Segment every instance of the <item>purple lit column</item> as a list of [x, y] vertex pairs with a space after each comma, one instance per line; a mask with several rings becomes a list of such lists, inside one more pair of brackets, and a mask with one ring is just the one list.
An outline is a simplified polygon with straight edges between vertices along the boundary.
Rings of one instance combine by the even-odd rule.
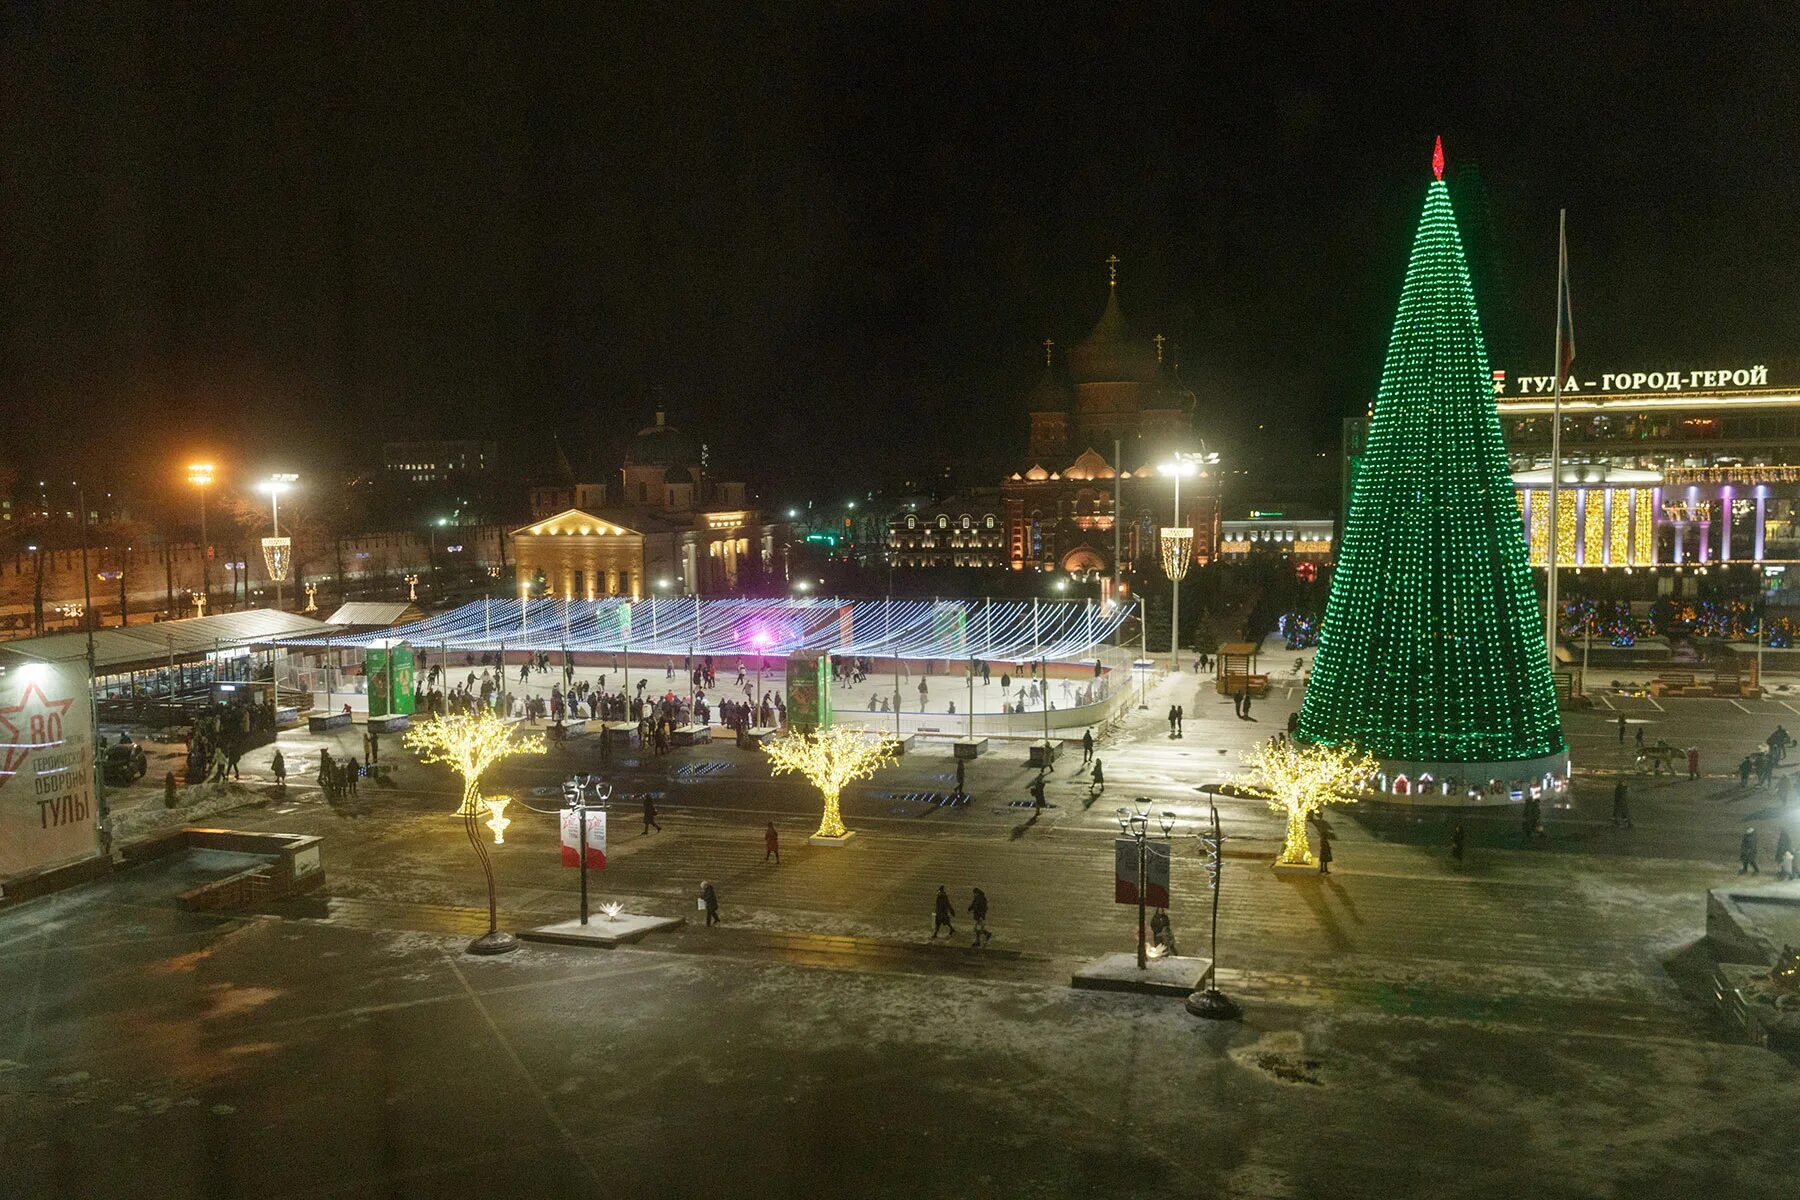
[[1758, 485], [1755, 489], [1754, 556], [1756, 561], [1762, 561], [1764, 557], [1765, 521], [1767, 490], [1765, 485]]
[[1589, 488], [1580, 488], [1576, 494], [1575, 553], [1574, 562], [1579, 565], [1587, 565], [1587, 549], [1585, 543], [1586, 519], [1585, 512], [1587, 505]]

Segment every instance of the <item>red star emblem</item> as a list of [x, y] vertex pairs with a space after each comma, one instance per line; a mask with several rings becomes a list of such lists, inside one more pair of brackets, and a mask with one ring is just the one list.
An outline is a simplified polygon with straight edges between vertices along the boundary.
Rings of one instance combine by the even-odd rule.
[[10, 707], [0, 707], [0, 727], [5, 729], [5, 737], [0, 742], [3, 757], [0, 761], [0, 787], [10, 781], [18, 768], [38, 746], [31, 741], [30, 732], [33, 716], [41, 714], [63, 716], [74, 702], [73, 698], [50, 701], [40, 683], [30, 682], [22, 691], [18, 703]]

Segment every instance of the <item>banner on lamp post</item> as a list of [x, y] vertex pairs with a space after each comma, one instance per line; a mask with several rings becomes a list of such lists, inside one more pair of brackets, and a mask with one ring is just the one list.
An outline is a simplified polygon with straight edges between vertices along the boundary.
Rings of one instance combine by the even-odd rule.
[[[564, 867], [577, 867], [581, 865], [581, 830], [583, 819], [579, 810], [566, 808], [560, 812], [561, 830], [561, 862]], [[585, 819], [586, 847], [586, 865], [591, 869], [605, 868], [606, 830], [606, 814], [604, 810], [587, 809]]]
[[[1144, 900], [1148, 907], [1162, 909], [1170, 907], [1171, 845], [1166, 841], [1147, 840], [1145, 869], [1146, 883]], [[1115, 903], [1133, 905], [1138, 904], [1138, 841], [1134, 838], [1117, 838], [1115, 842]]]

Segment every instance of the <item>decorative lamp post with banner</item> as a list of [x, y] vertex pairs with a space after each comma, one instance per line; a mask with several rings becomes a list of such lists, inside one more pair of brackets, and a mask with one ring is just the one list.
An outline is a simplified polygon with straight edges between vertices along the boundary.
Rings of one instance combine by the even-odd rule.
[[284, 473], [272, 475], [259, 486], [270, 495], [272, 508], [272, 536], [263, 538], [261, 544], [265, 564], [270, 580], [275, 584], [277, 609], [284, 608], [283, 584], [289, 576], [292, 563], [292, 539], [281, 536], [279, 526], [279, 496], [293, 486], [299, 478], [297, 474]]
[[588, 883], [588, 868], [605, 869], [607, 801], [611, 798], [611, 786], [593, 779], [577, 777], [564, 785], [568, 805], [560, 813], [561, 860], [564, 867], [578, 867], [580, 872], [580, 925], [588, 925], [590, 913]]
[[1160, 470], [1174, 479], [1174, 524], [1160, 530], [1159, 545], [1161, 565], [1172, 586], [1171, 635], [1171, 670], [1178, 673], [1180, 664], [1179, 592], [1181, 583], [1193, 561], [1194, 529], [1184, 523], [1184, 514], [1181, 503], [1181, 478], [1204, 474], [1202, 467], [1218, 463], [1217, 453], [1202, 450], [1197, 452], [1176, 452], [1169, 463], [1163, 465]]
[[1136, 905], [1138, 910], [1137, 969], [1146, 970], [1148, 964], [1146, 913], [1148, 906], [1164, 911], [1169, 907], [1171, 844], [1168, 839], [1176, 823], [1173, 812], [1154, 813], [1164, 840], [1153, 842], [1149, 833], [1152, 816], [1150, 797], [1137, 797], [1134, 802], [1136, 810], [1120, 807], [1116, 812], [1123, 836], [1115, 840], [1115, 903]]

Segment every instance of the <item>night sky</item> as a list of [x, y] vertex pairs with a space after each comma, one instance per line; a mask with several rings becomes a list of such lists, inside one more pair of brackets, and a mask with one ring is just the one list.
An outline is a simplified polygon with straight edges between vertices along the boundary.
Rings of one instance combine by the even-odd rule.
[[1623, 27], [1569, 17], [1566, 6], [1398, 6], [1399, 17], [1321, 23], [1322, 5], [1076, 9], [859, 3], [842, 5], [12, 5], [5, 18], [0, 164], [4, 203], [0, 350], [11, 458], [25, 476], [115, 471], [160, 479], [196, 449], [249, 468], [371, 462], [388, 436], [494, 436], [525, 473], [547, 464], [546, 437], [562, 430], [574, 457], [613, 466], [620, 436], [647, 422], [658, 398], [736, 474], [848, 494], [913, 464], [1024, 465], [1025, 400], [1048, 336], [1065, 346], [1087, 332], [1105, 300], [1105, 257], [1116, 252], [1127, 320], [1176, 342], [1210, 439], [1277, 482], [1297, 447], [1335, 452], [1339, 422], [1372, 392], [1439, 132], [1459, 191], [1486, 191], [1478, 264], [1491, 341], [1521, 344], [1534, 374], [1550, 362], [1557, 207], [1568, 206], [1579, 356], [1597, 371], [1788, 362], [1800, 340], [1800, 66], [1793, 6], [1739, 7], [1729, 23], [1684, 4]]

